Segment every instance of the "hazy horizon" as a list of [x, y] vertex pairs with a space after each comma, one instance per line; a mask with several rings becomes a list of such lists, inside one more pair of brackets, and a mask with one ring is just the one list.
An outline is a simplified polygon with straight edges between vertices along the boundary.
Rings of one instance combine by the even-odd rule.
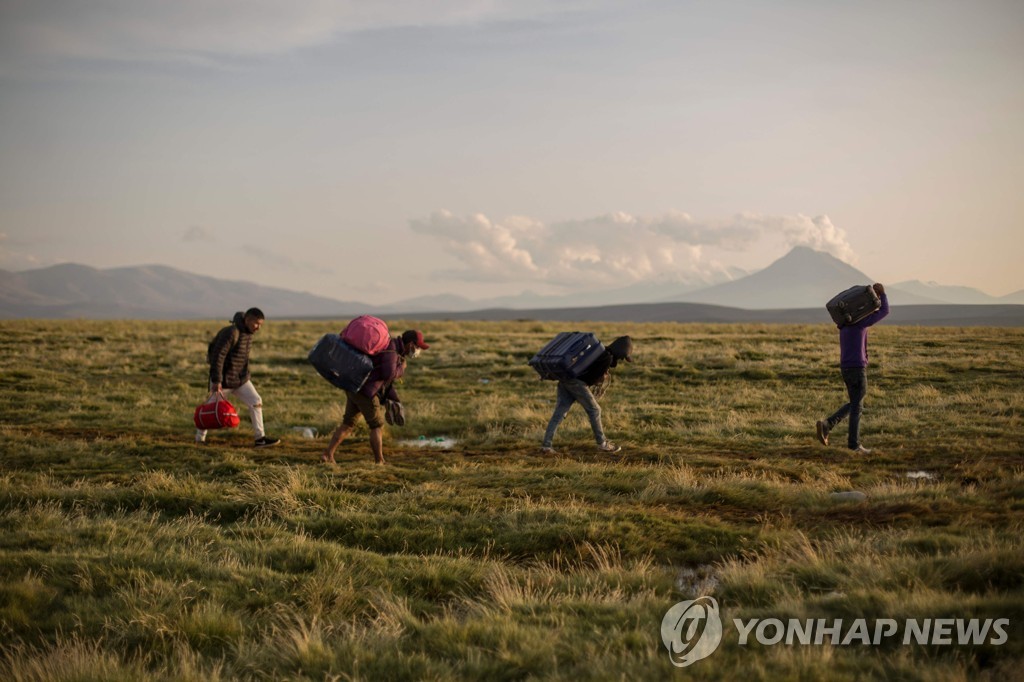
[[571, 1], [558, 3], [451, 0], [423, 6], [406, 2], [321, 3], [87, 1], [55, 4], [0, 2], [0, 173], [0, 268], [18, 271], [69, 261], [99, 268], [164, 264], [190, 272], [377, 304], [445, 292], [478, 299], [530, 291], [552, 294], [763, 268], [798, 244], [826, 251], [885, 283], [912, 280], [973, 287], [997, 297], [1024, 289], [1017, 261], [1024, 248], [1024, 199], [1016, 186], [1024, 168], [1024, 6], [1014, 3], [715, 3]]

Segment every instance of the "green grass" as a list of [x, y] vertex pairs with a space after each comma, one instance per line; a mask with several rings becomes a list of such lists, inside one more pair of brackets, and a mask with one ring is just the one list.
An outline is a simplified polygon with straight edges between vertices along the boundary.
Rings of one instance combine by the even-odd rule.
[[[537, 452], [554, 400], [554, 384], [537, 380], [526, 361], [562, 324], [422, 322], [432, 348], [412, 363], [400, 388], [410, 423], [384, 437], [389, 466], [374, 466], [363, 427], [337, 452], [337, 467], [321, 466], [319, 456], [342, 411], [341, 396], [304, 361], [309, 347], [336, 324], [271, 320], [255, 339], [252, 365], [270, 434], [285, 439], [280, 448], [253, 451], [244, 407], [241, 429], [212, 433], [206, 448], [192, 444], [191, 410], [205, 397], [205, 350], [219, 323], [0, 321], [0, 680], [414, 679], [894, 679], [924, 680], [1011, 679], [1024, 675], [1024, 329], [874, 328], [863, 438], [876, 454], [860, 459], [844, 452], [845, 426], [835, 430], [831, 449], [815, 443], [813, 424], [844, 402], [835, 331], [827, 326], [585, 324], [603, 338], [632, 334], [636, 363], [620, 368], [603, 404], [606, 433], [625, 447], [620, 456], [597, 453], [583, 412], [575, 407], [558, 432], [556, 458]], [[733, 618], [1010, 618], [1007, 643], [964, 646], [738, 646]], [[683, 671], [672, 666], [660, 638], [661, 618], [673, 603], [705, 594], [718, 598], [728, 629], [719, 651]], [[401, 444], [420, 437], [458, 439], [450, 452]], [[862, 490], [864, 502], [836, 502], [831, 492]], [[321, 437], [308, 441], [290, 429], [313, 426]], [[909, 479], [919, 469], [933, 478]]]

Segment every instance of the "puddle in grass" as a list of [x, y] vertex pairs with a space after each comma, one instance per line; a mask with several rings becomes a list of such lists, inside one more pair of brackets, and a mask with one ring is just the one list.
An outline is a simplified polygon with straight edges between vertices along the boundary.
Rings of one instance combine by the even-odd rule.
[[399, 445], [407, 447], [414, 447], [446, 449], [450, 449], [456, 445], [458, 441], [455, 439], [443, 436], [431, 437], [421, 436], [417, 439], [404, 440], [399, 441]]
[[910, 479], [925, 480], [935, 480], [935, 475], [929, 472], [923, 471], [913, 471], [907, 473], [906, 477]]
[[860, 491], [849, 490], [851, 491], [841, 491], [830, 493], [830, 499], [837, 501], [862, 501], [866, 499], [866, 494]]

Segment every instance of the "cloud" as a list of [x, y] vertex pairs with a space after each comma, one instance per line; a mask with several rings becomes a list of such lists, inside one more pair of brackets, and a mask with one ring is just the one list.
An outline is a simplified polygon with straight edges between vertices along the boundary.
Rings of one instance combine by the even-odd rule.
[[68, 0], [52, 2], [0, 2], [0, 44], [4, 58], [14, 53], [46, 57], [100, 60], [148, 60], [171, 61], [278, 54], [328, 43], [339, 35], [398, 27], [468, 25], [539, 18], [592, 5], [582, 1], [558, 3], [556, 8], [540, 0], [439, 0], [427, 3], [415, 0], [338, 1], [334, 0], [217, 0]]
[[182, 241], [189, 243], [210, 243], [218, 241], [215, 231], [205, 227], [199, 226], [190, 226], [184, 232], [182, 236]]
[[528, 217], [517, 216], [495, 221], [482, 214], [460, 217], [442, 209], [425, 218], [409, 221], [412, 231], [438, 239], [445, 249], [462, 263], [462, 268], [440, 274], [457, 279], [484, 282], [540, 282], [568, 287], [584, 285], [621, 286], [652, 279], [692, 279], [723, 271], [729, 253], [756, 253], [770, 247], [810, 246], [849, 261], [854, 257], [844, 232], [834, 226], [827, 216], [772, 216], [745, 212], [723, 221], [701, 222], [680, 211], [653, 217], [640, 217], [621, 212], [585, 219], [548, 225]]
[[781, 236], [787, 247], [804, 246], [826, 252], [848, 263], [854, 263], [857, 257], [848, 242], [845, 231], [834, 226], [827, 215], [820, 215], [813, 218], [799, 214], [795, 216], [769, 216], [761, 214], [743, 213], [735, 217], [735, 224], [760, 226], [763, 234], [775, 234]]
[[443, 241], [447, 249], [474, 271], [484, 273], [499, 281], [524, 277], [531, 278], [540, 272], [530, 251], [536, 239], [536, 232], [545, 227], [520, 218], [510, 218], [503, 224], [494, 223], [481, 213], [462, 218], [445, 211], [440, 211], [421, 221], [412, 221], [412, 230], [436, 237]]

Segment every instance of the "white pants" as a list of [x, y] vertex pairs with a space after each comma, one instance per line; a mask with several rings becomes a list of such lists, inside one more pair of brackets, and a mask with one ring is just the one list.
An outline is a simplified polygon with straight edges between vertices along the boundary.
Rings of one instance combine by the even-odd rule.
[[[233, 389], [222, 388], [222, 393], [226, 396], [235, 396], [248, 407], [255, 437], [257, 439], [265, 437], [261, 398], [255, 389], [251, 381], [248, 381], [240, 387]], [[205, 440], [208, 431], [196, 429], [196, 440]]]

